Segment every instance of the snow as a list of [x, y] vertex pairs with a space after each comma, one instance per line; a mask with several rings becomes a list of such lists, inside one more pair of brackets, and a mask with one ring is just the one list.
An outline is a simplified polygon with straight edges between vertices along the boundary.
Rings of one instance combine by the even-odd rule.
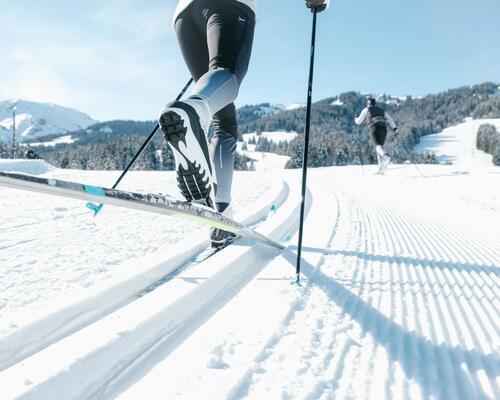
[[306, 106], [306, 104], [302, 103], [292, 103], [284, 106], [285, 108], [285, 110], [294, 110], [307, 107]]
[[14, 159], [0, 159], [0, 171], [7, 172], [18, 172], [33, 175], [40, 175], [55, 170], [56, 168], [42, 160], [36, 160]]
[[51, 141], [45, 142], [40, 142], [30, 143], [31, 146], [36, 146], [53, 147], [59, 144], [70, 144], [76, 141], [75, 140], [71, 135], [66, 135], [57, 138]]
[[8, 142], [12, 141], [13, 107], [16, 107], [16, 137], [19, 142], [54, 134], [63, 134], [67, 132], [83, 129], [97, 122], [84, 113], [68, 108], [49, 103], [39, 103], [21, 100], [7, 100], [0, 102], [0, 142]]
[[469, 118], [464, 123], [445, 129], [442, 133], [431, 135], [427, 135], [421, 138], [421, 142], [415, 148], [415, 152], [433, 151], [437, 156], [440, 163], [452, 163], [461, 166], [467, 171], [478, 169], [489, 169], [494, 168], [492, 162], [492, 156], [476, 148], [476, 140], [478, 128], [483, 124], [493, 124], [500, 132], [500, 119], [478, 119], [474, 120]]
[[[95, 221], [82, 202], [33, 194], [27, 194], [0, 188], [2, 210], [19, 209], [22, 213], [7, 213], [0, 222], [1, 263], [2, 267], [0, 305], [0, 334], [5, 334], [30, 322], [41, 313], [58, 308], [76, 298], [88, 296], [87, 291], [100, 282], [119, 278], [123, 271], [123, 264], [130, 260], [138, 260], [159, 251], [162, 256], [189, 238], [191, 244], [208, 236], [208, 230], [193, 223], [178, 222], [169, 218], [106, 207]], [[119, 176], [117, 172], [98, 171], [92, 172], [51, 169], [45, 162], [34, 160], [22, 162], [1, 161], [0, 170], [17, 171], [48, 177], [106, 185], [110, 185]], [[267, 192], [274, 193], [270, 188], [270, 181], [263, 176], [241, 173], [242, 178], [236, 180], [234, 206], [237, 218], [246, 217], [252, 205]], [[164, 192], [176, 187], [174, 174], [166, 172], [154, 173], [131, 172], [123, 182], [123, 188], [147, 192]], [[145, 232], [140, 226], [149, 226]], [[135, 265], [127, 269], [138, 269]], [[75, 237], [70, 242], [67, 237]]]
[[[255, 171], [262, 172], [272, 172], [284, 169], [289, 157], [266, 152], [244, 151], [240, 150], [241, 146], [240, 145], [238, 151], [242, 154], [247, 156], [255, 161], [256, 161], [254, 167]], [[252, 145], [248, 146], [251, 147]]]
[[[423, 139], [418, 150], [434, 149], [449, 165], [390, 165], [385, 176], [373, 176], [376, 166], [317, 168], [309, 171], [302, 267], [302, 286], [290, 285], [295, 269], [301, 170], [282, 170], [286, 157], [249, 151], [245, 154], [257, 158], [256, 172], [237, 173], [234, 180], [236, 220], [253, 213], [257, 231], [289, 244], [282, 253], [259, 244], [241, 240], [199, 265], [188, 261], [205, 246], [206, 229], [172, 219], [107, 207], [94, 222], [80, 202], [0, 188], [0, 391], [3, 398], [100, 399], [228, 398], [273, 399], [372, 399], [500, 399], [498, 375], [500, 242], [497, 233], [500, 222], [500, 170], [475, 149], [473, 138], [480, 121], [470, 121]], [[118, 172], [57, 170], [43, 163], [1, 162], [0, 169], [23, 170], [32, 174], [110, 185]], [[144, 192], [175, 186], [175, 175], [163, 172], [132, 172], [122, 187]], [[148, 292], [143, 289], [187, 262], [187, 267], [167, 282]]]
[[263, 137], [274, 143], [285, 142], [289, 142], [293, 140], [298, 135], [297, 132], [277, 131], [271, 132], [262, 132], [261, 135], [257, 135], [257, 133], [253, 133], [243, 134], [243, 142], [249, 143], [248, 142], [253, 139], [257, 142], [259, 137]]

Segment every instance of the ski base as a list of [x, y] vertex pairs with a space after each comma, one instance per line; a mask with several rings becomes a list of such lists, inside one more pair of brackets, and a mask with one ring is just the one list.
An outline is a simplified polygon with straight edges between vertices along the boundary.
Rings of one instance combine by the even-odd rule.
[[81, 200], [133, 209], [167, 215], [178, 218], [197, 222], [233, 233], [238, 236], [262, 243], [283, 250], [286, 246], [274, 240], [234, 221], [218, 213], [213, 209], [198, 204], [181, 201], [171, 197], [154, 194], [142, 194], [101, 187], [54, 179], [50, 179], [15, 173], [0, 172], [0, 185], [11, 188]]

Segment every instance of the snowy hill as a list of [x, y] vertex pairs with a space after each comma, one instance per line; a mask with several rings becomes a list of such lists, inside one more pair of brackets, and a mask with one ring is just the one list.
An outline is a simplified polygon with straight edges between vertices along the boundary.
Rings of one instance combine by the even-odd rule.
[[476, 148], [476, 139], [479, 126], [483, 124], [489, 124], [494, 125], [500, 132], [500, 119], [477, 119], [475, 120], [468, 118], [465, 122], [448, 128], [439, 133], [422, 137], [421, 142], [415, 146], [414, 150], [418, 153], [422, 153], [426, 151], [431, 151], [435, 153], [440, 163], [451, 163], [463, 168], [468, 172], [477, 168], [484, 168], [489, 169], [494, 168], [492, 161], [492, 156]]
[[0, 102], [0, 142], [8, 142], [12, 141], [13, 107], [15, 104], [16, 110], [16, 137], [18, 142], [21, 142], [41, 138], [45, 136], [63, 134], [80, 129], [83, 129], [97, 122], [85, 114], [76, 110], [49, 103], [39, 103], [21, 100], [8, 100]]

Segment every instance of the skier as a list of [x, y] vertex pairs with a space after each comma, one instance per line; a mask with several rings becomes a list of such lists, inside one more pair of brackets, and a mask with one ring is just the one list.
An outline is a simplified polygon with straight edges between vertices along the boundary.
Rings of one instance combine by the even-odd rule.
[[397, 130], [398, 129], [392, 117], [380, 107], [376, 105], [376, 100], [370, 97], [367, 101], [367, 107], [364, 108], [359, 116], [355, 118], [355, 124], [360, 125], [367, 119], [367, 124], [370, 130], [371, 137], [376, 151], [379, 168], [376, 174], [383, 174], [391, 159], [389, 155], [386, 154], [383, 147], [384, 146], [387, 134], [387, 123], [394, 132], [396, 136], [398, 135]]
[[[159, 115], [159, 123], [166, 140], [172, 148], [175, 157], [178, 186], [186, 200], [201, 203], [214, 208], [227, 217], [232, 218], [230, 202], [237, 134], [236, 112], [234, 102], [247, 71], [251, 55], [256, 17], [256, 0], [179, 0], [174, 16], [174, 27], [183, 56], [189, 70], [196, 83], [191, 95], [185, 100], [167, 103]], [[210, 236], [213, 248], [222, 248], [234, 240], [235, 234], [212, 227]], [[213, 127], [213, 136], [210, 150], [207, 139], [208, 129], [211, 122]]]

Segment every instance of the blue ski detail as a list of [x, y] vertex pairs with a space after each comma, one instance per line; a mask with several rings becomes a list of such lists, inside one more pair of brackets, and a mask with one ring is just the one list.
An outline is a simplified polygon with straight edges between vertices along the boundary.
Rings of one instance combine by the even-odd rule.
[[88, 202], [86, 205], [87, 209], [88, 208], [94, 212], [94, 218], [100, 212], [104, 205], [104, 204], [97, 205], [91, 202]]
[[104, 197], [106, 196], [105, 190], [102, 187], [98, 187], [89, 185], [83, 185], [83, 187], [86, 193], [87, 193]]

